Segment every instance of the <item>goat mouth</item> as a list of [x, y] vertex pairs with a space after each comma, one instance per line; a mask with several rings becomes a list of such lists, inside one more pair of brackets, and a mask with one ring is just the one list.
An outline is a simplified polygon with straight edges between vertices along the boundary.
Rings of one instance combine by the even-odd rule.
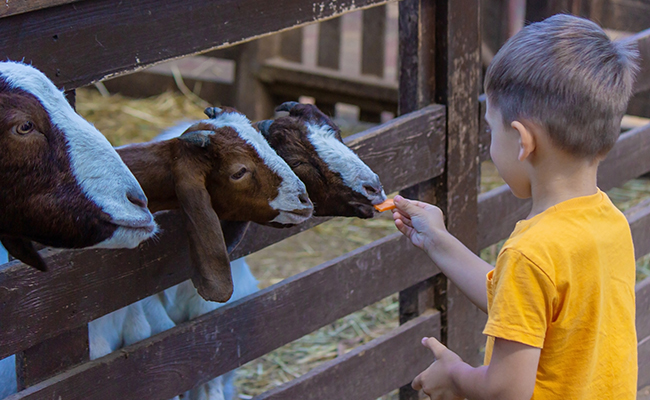
[[375, 214], [376, 211], [372, 205], [370, 204], [358, 202], [351, 202], [350, 205], [354, 207], [354, 212], [358, 218], [367, 219], [372, 218]]
[[284, 210], [280, 210], [280, 214], [267, 224], [268, 225], [276, 227], [285, 227], [294, 225], [299, 224], [305, 221], [311, 217], [313, 213], [313, 208], [306, 208], [304, 209]]

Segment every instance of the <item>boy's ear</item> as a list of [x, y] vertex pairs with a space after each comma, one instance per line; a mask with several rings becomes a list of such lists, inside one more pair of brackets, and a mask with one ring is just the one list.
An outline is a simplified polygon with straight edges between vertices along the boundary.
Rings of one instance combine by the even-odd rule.
[[511, 123], [511, 127], [517, 131], [519, 136], [519, 149], [518, 160], [522, 161], [528, 158], [532, 154], [536, 147], [536, 140], [535, 136], [530, 128], [524, 124], [516, 120]]
[[205, 175], [196, 167], [181, 161], [174, 165], [173, 172], [175, 184], [175, 189], [185, 224], [185, 228], [188, 236], [190, 251], [190, 257], [194, 270], [192, 280], [198, 292], [205, 300], [223, 302], [229, 300], [233, 291], [233, 285], [230, 268], [230, 262], [227, 248], [221, 228], [219, 219], [211, 204], [211, 198], [205, 186]]

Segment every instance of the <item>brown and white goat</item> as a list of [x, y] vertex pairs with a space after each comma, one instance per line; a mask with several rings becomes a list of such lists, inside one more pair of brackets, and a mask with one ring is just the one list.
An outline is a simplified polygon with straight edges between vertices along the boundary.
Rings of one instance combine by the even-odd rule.
[[[191, 125], [181, 136], [168, 140], [123, 146], [116, 150], [135, 175], [149, 199], [149, 210], [154, 211], [180, 208], [184, 217], [190, 245], [191, 259], [196, 271], [193, 281], [201, 296], [208, 300], [224, 302], [230, 298], [233, 288], [229, 264], [227, 242], [231, 241], [222, 231], [219, 219], [237, 222], [253, 222], [283, 226], [300, 223], [312, 216], [313, 208], [304, 185], [281, 158], [277, 155], [244, 115], [231, 108], [209, 108], [210, 119], [199, 121]], [[241, 235], [244, 231], [238, 231], [233, 235]]]
[[[355, 216], [366, 218], [374, 215], [373, 205], [385, 200], [385, 195], [378, 177], [370, 168], [342, 143], [339, 128], [315, 106], [291, 102], [282, 104], [277, 110], [291, 112], [288, 116], [278, 118], [274, 121], [259, 121], [257, 126], [276, 152], [283, 157], [306, 186], [311, 200], [314, 204], [314, 214], [322, 216]], [[151, 333], [155, 334], [214, 310], [223, 305], [203, 300], [189, 282], [184, 282], [142, 302], [142, 310], [130, 310], [139, 313], [151, 327]], [[235, 399], [234, 370], [191, 390], [183, 398], [190, 400], [231, 400]], [[235, 301], [257, 291], [257, 281], [243, 257], [231, 263], [235, 291], [229, 302]], [[175, 127], [158, 136], [169, 138], [179, 134], [179, 129]], [[161, 312], [160, 303], [164, 306], [167, 314]]]
[[34, 248], [32, 241], [55, 247], [68, 248], [96, 247], [113, 248], [132, 248], [155, 233], [156, 226], [148, 209], [145, 195], [132, 174], [103, 135], [74, 111], [63, 95], [45, 75], [33, 67], [18, 62], [0, 62], [0, 183], [0, 241], [13, 257], [41, 270], [46, 270], [47, 266]]
[[340, 130], [334, 122], [314, 105], [294, 102], [286, 102], [276, 108], [276, 111], [288, 111], [289, 115], [272, 120], [258, 121], [257, 127], [278, 155], [284, 159], [307, 187], [310, 198], [314, 204], [314, 216], [337, 216], [371, 218], [375, 212], [373, 205], [383, 202], [386, 196], [378, 176], [350, 149], [342, 141]]

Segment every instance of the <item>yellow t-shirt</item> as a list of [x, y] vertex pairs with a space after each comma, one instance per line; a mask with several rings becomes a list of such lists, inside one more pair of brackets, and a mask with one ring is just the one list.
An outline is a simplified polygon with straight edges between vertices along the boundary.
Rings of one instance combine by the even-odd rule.
[[487, 274], [488, 308], [488, 321], [483, 332], [488, 336], [485, 361], [486, 366], [491, 358], [495, 337], [518, 342], [541, 349], [534, 392], [532, 399], [636, 399], [637, 345], [635, 326], [635, 262], [630, 228], [624, 216], [611, 202], [605, 193], [600, 191], [594, 195], [571, 199], [556, 205], [528, 220], [520, 221], [499, 254], [495, 269]]

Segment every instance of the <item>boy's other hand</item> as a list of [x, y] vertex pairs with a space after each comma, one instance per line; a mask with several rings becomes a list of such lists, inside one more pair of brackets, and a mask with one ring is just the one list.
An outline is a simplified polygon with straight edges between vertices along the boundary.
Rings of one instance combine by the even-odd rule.
[[446, 232], [443, 213], [439, 208], [428, 203], [406, 199], [398, 195], [393, 199], [396, 207], [393, 211], [393, 218], [397, 229], [410, 239], [414, 245], [424, 250], [433, 246], [433, 241], [440, 232]]
[[422, 338], [422, 344], [433, 352], [435, 360], [426, 370], [421, 373], [413, 380], [412, 385], [413, 389], [417, 390], [421, 390], [433, 400], [454, 400], [463, 398], [456, 395], [453, 382], [450, 373], [453, 368], [464, 363], [460, 357], [447, 348], [434, 338]]

